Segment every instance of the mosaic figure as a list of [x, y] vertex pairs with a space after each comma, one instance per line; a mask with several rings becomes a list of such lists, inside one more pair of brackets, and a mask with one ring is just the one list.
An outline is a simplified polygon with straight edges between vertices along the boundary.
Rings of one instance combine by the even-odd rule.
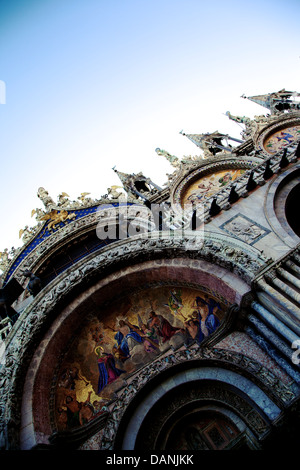
[[270, 136], [264, 141], [263, 145], [265, 149], [269, 153], [276, 153], [287, 146], [294, 142], [299, 140], [300, 136], [300, 126], [294, 126], [288, 128], [279, 130]]
[[97, 355], [98, 361], [99, 377], [97, 395], [101, 392], [105, 386], [111, 383], [118, 378], [121, 374], [125, 373], [125, 371], [117, 368], [115, 363], [115, 359], [113, 355], [109, 353], [105, 353], [103, 348], [100, 346], [95, 347], [95, 354]]
[[244, 170], [239, 169], [237, 170], [223, 170], [218, 172], [211, 175], [204, 176], [201, 178], [190, 184], [181, 197], [182, 206], [198, 204], [200, 202], [211, 196], [220, 190], [228, 184], [232, 182], [244, 173]]
[[158, 336], [161, 337], [163, 343], [164, 343], [171, 338], [177, 333], [181, 331], [181, 329], [176, 327], [172, 326], [168, 320], [161, 315], [157, 314], [153, 311], [151, 311], [150, 314], [148, 322], [148, 327], [152, 328], [156, 331]]
[[56, 422], [59, 430], [65, 430], [84, 425], [103, 412], [104, 402], [114, 397], [115, 391], [122, 387], [127, 376], [154, 359], [170, 347], [174, 348], [199, 344], [219, 327], [222, 319], [222, 304], [210, 294], [189, 288], [177, 286], [171, 287], [165, 286], [154, 289], [150, 288], [131, 294], [101, 309], [98, 314], [94, 313], [86, 322], [75, 342], [71, 344], [62, 365], [56, 389]]

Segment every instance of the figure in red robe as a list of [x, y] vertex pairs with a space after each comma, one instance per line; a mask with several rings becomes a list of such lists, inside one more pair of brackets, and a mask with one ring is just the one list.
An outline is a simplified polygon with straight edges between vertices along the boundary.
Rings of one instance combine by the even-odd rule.
[[117, 368], [115, 362], [114, 356], [109, 353], [105, 353], [102, 347], [98, 346], [95, 350], [96, 355], [97, 353], [98, 359], [99, 378], [98, 381], [98, 389], [97, 393], [100, 394], [101, 390], [107, 385], [111, 383], [119, 377], [123, 373], [125, 373], [125, 371]]
[[154, 328], [157, 333], [158, 336], [162, 337], [162, 342], [164, 343], [171, 338], [177, 333], [183, 330], [180, 329], [182, 328], [178, 328], [171, 325], [168, 320], [165, 319], [162, 315], [158, 315], [153, 311], [150, 312], [150, 317], [148, 321], [148, 328]]

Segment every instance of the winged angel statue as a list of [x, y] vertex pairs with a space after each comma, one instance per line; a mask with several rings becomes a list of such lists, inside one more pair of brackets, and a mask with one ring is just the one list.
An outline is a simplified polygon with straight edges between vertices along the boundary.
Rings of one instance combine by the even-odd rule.
[[40, 218], [40, 220], [48, 220], [50, 221], [48, 227], [49, 230], [56, 229], [56, 224], [57, 226], [60, 222], [64, 223], [68, 220], [72, 220], [77, 217], [75, 213], [70, 213], [66, 210], [63, 210], [59, 211], [55, 209], [54, 209], [47, 213]]

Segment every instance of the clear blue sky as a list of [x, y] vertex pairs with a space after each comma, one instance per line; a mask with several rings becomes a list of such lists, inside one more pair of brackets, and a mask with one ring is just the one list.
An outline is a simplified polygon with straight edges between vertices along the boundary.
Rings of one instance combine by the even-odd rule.
[[240, 137], [241, 128], [222, 114], [229, 110], [234, 114], [251, 116], [267, 113], [265, 109], [239, 97], [244, 93], [248, 96], [285, 89], [300, 92], [299, 74], [300, 70], [300, 0], [205, 1], [197, 0], [0, 0], [0, 78], [6, 87], [6, 101], [0, 105], [1, 208], [0, 250], [19, 245], [19, 229], [36, 224], [30, 210], [42, 206], [36, 195], [39, 186], [45, 187], [54, 200], [64, 190], [75, 200], [84, 190], [97, 199], [108, 191], [106, 187], [120, 183], [111, 168], [115, 165], [121, 171], [137, 173], [141, 171], [161, 185], [167, 180], [166, 173], [172, 172], [172, 167], [154, 152], [157, 146], [179, 157], [199, 154], [198, 149], [178, 132], [195, 133], [219, 131]]

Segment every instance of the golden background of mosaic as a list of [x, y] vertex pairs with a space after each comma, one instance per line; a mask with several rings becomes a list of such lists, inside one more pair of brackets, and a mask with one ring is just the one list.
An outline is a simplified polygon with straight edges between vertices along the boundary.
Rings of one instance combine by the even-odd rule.
[[245, 170], [238, 169], [234, 170], [230, 169], [219, 171], [213, 174], [202, 177], [198, 179], [190, 185], [184, 193], [182, 197], [182, 204], [183, 206], [192, 204], [193, 202], [197, 204], [202, 200], [213, 195], [215, 193], [224, 187], [228, 184], [232, 182], [237, 178], [242, 175]]
[[[115, 302], [103, 310], [96, 316], [89, 320], [71, 346], [61, 366], [56, 391], [56, 413], [58, 429], [63, 429], [82, 425], [102, 413], [103, 407], [114, 396], [114, 392], [124, 384], [124, 379], [138, 368], [156, 357], [171, 346], [176, 347], [192, 343], [195, 339], [200, 342], [217, 328], [224, 317], [225, 305], [210, 294], [184, 287], [158, 287], [147, 289]], [[214, 317], [213, 325], [209, 326], [208, 319]], [[201, 332], [199, 328], [199, 313], [201, 317]]]

